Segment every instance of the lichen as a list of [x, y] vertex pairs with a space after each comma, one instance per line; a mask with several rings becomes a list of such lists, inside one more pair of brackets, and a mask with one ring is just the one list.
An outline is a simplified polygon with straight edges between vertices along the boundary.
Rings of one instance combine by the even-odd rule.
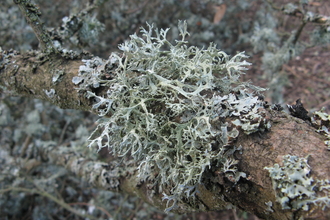
[[271, 201], [267, 201], [269, 202], [265, 202], [265, 204], [267, 207], [266, 211], [269, 212], [274, 212], [274, 210], [272, 208], [273, 205]]
[[40, 19], [41, 13], [38, 6], [30, 1], [31, 0], [15, 0], [14, 3], [17, 4], [20, 9], [21, 13], [23, 14], [27, 21], [34, 31], [35, 34], [38, 39], [41, 49], [45, 52], [50, 53], [48, 54], [53, 53], [57, 52], [57, 51], [53, 44], [48, 32], [47, 32], [43, 22]]
[[63, 70], [55, 70], [53, 71], [52, 72], [52, 80], [53, 84], [56, 84], [61, 81], [62, 76], [65, 74]]
[[309, 210], [309, 205], [312, 204], [318, 205], [324, 209], [326, 207], [330, 207], [330, 180], [314, 180], [311, 176], [311, 169], [307, 162], [307, 158], [301, 158], [296, 156], [286, 155], [283, 159], [283, 166], [276, 164], [272, 167], [265, 167], [265, 169], [269, 171], [272, 182], [273, 188], [276, 193], [277, 201], [281, 204], [283, 209], [297, 210], [301, 209], [306, 211]]
[[48, 90], [50, 91], [46, 90], [43, 90], [46, 94], [48, 98], [52, 99], [52, 97], [53, 99], [56, 93], [57, 92], [53, 89]]
[[[177, 202], [195, 195], [197, 185], [202, 183], [206, 172], [214, 167], [236, 183], [241, 178], [245, 178], [247, 174], [237, 171], [237, 161], [232, 154], [241, 148], [233, 145], [235, 140], [241, 132], [248, 134], [258, 131], [263, 131], [270, 128], [270, 124], [265, 117], [264, 102], [256, 96], [264, 89], [253, 86], [248, 83], [239, 81], [239, 77], [250, 63], [242, 59], [248, 58], [243, 52], [231, 57], [211, 43], [207, 49], [200, 49], [194, 46], [188, 47], [186, 40], [189, 36], [185, 22], [179, 22], [179, 27], [181, 38], [174, 45], [165, 38], [169, 29], [159, 30], [148, 24], [149, 30], [141, 28], [142, 38], [135, 34], [130, 36], [130, 40], [118, 47], [123, 52], [122, 56], [113, 52], [107, 61], [95, 57], [89, 60], [83, 60], [84, 64], [79, 68], [79, 75], [73, 78], [73, 82], [80, 86], [80, 92], [84, 92], [88, 98], [95, 101], [93, 108], [98, 111], [100, 116], [111, 116], [101, 118], [97, 128], [90, 137], [90, 146], [96, 145], [100, 149], [106, 147], [114, 154], [133, 157], [138, 164], [138, 177], [142, 181], [147, 180], [157, 182], [165, 199], [169, 199], [167, 212], [176, 207]], [[96, 95], [98, 87], [107, 87], [108, 91], [104, 96]]]
[[328, 150], [330, 150], [330, 115], [325, 112], [324, 113], [324, 108], [319, 111], [314, 112], [311, 118], [311, 123], [312, 121], [313, 126], [317, 128], [317, 131], [326, 137], [326, 139], [324, 142], [326, 145]]
[[56, 29], [52, 29], [53, 35], [58, 35], [63, 40], [55, 40], [55, 44], [57, 48], [62, 48], [62, 44], [64, 43], [64, 40], [69, 40], [70, 43], [77, 46], [77, 45], [81, 46], [94, 45], [96, 44], [99, 38], [100, 33], [104, 31], [105, 27], [106, 26], [96, 19], [96, 15], [91, 16], [84, 10], [79, 13], [62, 18], [62, 23], [61, 27]]

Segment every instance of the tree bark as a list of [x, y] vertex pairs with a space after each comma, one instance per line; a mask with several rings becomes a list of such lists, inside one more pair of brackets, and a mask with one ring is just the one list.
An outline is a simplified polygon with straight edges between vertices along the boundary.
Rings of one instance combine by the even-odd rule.
[[[219, 173], [210, 173], [209, 181], [199, 185], [197, 195], [194, 202], [189, 201], [179, 204], [178, 212], [222, 210], [227, 208], [236, 207], [254, 214], [263, 219], [297, 219], [301, 217], [319, 219], [330, 219], [330, 213], [329, 208], [322, 210], [313, 204], [308, 212], [304, 211], [283, 210], [281, 206], [276, 199], [269, 173], [264, 167], [272, 166], [276, 163], [281, 164], [283, 156], [288, 154], [303, 157], [308, 157], [308, 162], [312, 170], [312, 178], [317, 179], [330, 179], [330, 163], [328, 163], [330, 153], [324, 143], [325, 138], [321, 135], [307, 122], [289, 115], [283, 112], [272, 110], [267, 108], [267, 117], [272, 125], [270, 131], [248, 135], [242, 134], [237, 138], [235, 145], [242, 146], [242, 153], [235, 152], [235, 156], [239, 161], [238, 170], [247, 174], [247, 178], [242, 178], [235, 184]], [[0, 87], [2, 91], [14, 95], [27, 96], [48, 101], [62, 108], [67, 108], [91, 111], [93, 103], [85, 95], [77, 92], [77, 86], [72, 82], [72, 78], [78, 75], [79, 66], [83, 64], [81, 57], [77, 56], [70, 58], [63, 56], [55, 55], [51, 57], [38, 52], [31, 52], [24, 54], [19, 54], [12, 52], [2, 51], [0, 55]], [[138, 181], [136, 168], [137, 164], [128, 159], [124, 161], [125, 166], [115, 166], [116, 159], [109, 163], [91, 161], [67, 147], [57, 147], [43, 151], [43, 158], [47, 158], [50, 162], [64, 166], [69, 170], [82, 177], [95, 186], [104, 189], [124, 192], [139, 196], [147, 202], [161, 209], [166, 209], [166, 201], [162, 201], [163, 196], [152, 182], [142, 182]], [[97, 89], [98, 94], [103, 93], [107, 88]], [[270, 201], [272, 206], [267, 205]]]
[[0, 58], [0, 88], [3, 92], [8, 94], [35, 98], [47, 101], [61, 108], [68, 109], [75, 109], [79, 110], [92, 111], [90, 101], [84, 97], [84, 94], [79, 94], [77, 91], [77, 86], [72, 82], [72, 78], [78, 74], [79, 66], [83, 64], [81, 60], [81, 56], [74, 55], [70, 58], [55, 54], [49, 55], [34, 51], [23, 54], [20, 54], [14, 51], [2, 51]]

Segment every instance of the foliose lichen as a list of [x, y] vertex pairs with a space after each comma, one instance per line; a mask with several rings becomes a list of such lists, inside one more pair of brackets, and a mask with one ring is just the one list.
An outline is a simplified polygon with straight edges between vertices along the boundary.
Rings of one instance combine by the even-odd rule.
[[269, 171], [272, 182], [273, 187], [278, 201], [282, 206], [283, 209], [299, 210], [300, 209], [305, 211], [309, 210], [309, 205], [312, 204], [317, 205], [323, 208], [330, 207], [330, 180], [314, 180], [310, 175], [311, 169], [307, 162], [307, 158], [302, 158], [295, 156], [290, 155], [286, 155], [283, 159], [283, 166], [276, 164], [272, 167], [265, 167], [265, 169]]
[[[80, 67], [79, 75], [73, 78], [73, 82], [80, 86], [80, 92], [86, 91], [85, 95], [95, 101], [93, 108], [98, 111], [100, 116], [111, 116], [101, 118], [97, 128], [90, 137], [90, 146], [96, 145], [100, 149], [106, 147], [119, 156], [131, 156], [138, 164], [138, 176], [141, 181], [147, 180], [157, 182], [160, 187], [159, 191], [163, 192], [164, 198], [169, 200], [167, 212], [176, 207], [176, 202], [196, 194], [196, 187], [205, 177], [204, 173], [214, 167], [235, 182], [247, 175], [238, 171], [236, 166], [238, 162], [232, 154], [241, 148], [234, 146], [235, 140], [241, 132], [248, 134], [269, 129], [270, 125], [265, 116], [264, 102], [256, 96], [264, 89], [253, 86], [246, 82], [240, 82], [239, 77], [250, 63], [241, 59], [248, 58], [243, 52], [231, 57], [211, 43], [207, 49], [202, 49], [192, 46], [188, 47], [186, 39], [189, 35], [187, 29], [186, 22], [179, 22], [179, 27], [181, 38], [173, 44], [166, 39], [166, 35], [169, 29], [159, 30], [148, 24], [149, 30], [141, 29], [142, 37], [135, 34], [130, 36], [130, 40], [119, 46], [123, 54], [112, 53], [107, 61], [95, 57], [89, 60], [83, 60], [84, 64]], [[108, 87], [107, 93], [103, 96], [99, 95], [95, 91], [100, 87]]]
[[267, 201], [269, 202], [265, 202], [265, 205], [267, 205], [267, 207], [266, 211], [269, 212], [274, 212], [274, 210], [272, 208], [273, 205], [271, 201]]
[[60, 36], [61, 40], [55, 40], [54, 43], [58, 49], [62, 49], [63, 43], [65, 43], [64, 40], [68, 40], [72, 44], [76, 46], [80, 45], [80, 46], [84, 45], [84, 46], [96, 44], [100, 34], [105, 29], [103, 24], [97, 20], [96, 15], [91, 16], [83, 10], [83, 11], [77, 14], [72, 15], [68, 17], [67, 16], [62, 19], [62, 24], [60, 28], [54, 29], [51, 30], [52, 35], [56, 36]]
[[311, 118], [311, 123], [312, 121], [313, 126], [317, 128], [317, 132], [323, 134], [326, 138], [327, 139], [323, 142], [326, 144], [328, 150], [330, 150], [330, 115], [325, 112], [324, 113], [324, 108], [319, 111], [314, 112]]
[[56, 93], [57, 92], [53, 89], [48, 90], [50, 91], [46, 90], [44, 90], [44, 91], [48, 98], [52, 99], [52, 97], [53, 99]]
[[52, 83], [55, 84], [56, 84], [61, 81], [62, 76], [66, 74], [64, 72], [63, 70], [56, 70], [52, 71]]

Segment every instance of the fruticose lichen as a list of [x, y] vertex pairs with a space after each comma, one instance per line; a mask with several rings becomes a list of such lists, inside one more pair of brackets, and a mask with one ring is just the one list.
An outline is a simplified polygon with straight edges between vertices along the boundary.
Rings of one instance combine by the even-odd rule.
[[[107, 61], [95, 57], [89, 60], [85, 60], [79, 71], [79, 75], [73, 78], [73, 82], [80, 86], [80, 92], [86, 92], [86, 96], [96, 101], [93, 108], [98, 111], [100, 116], [111, 116], [101, 118], [97, 128], [90, 137], [90, 146], [97, 145], [99, 149], [106, 147], [119, 156], [132, 156], [138, 164], [138, 177], [142, 181], [153, 181], [160, 186], [159, 191], [163, 193], [165, 199], [174, 201], [168, 204], [167, 212], [176, 207], [177, 201], [193, 196], [196, 192], [196, 186], [203, 182], [205, 172], [215, 168], [234, 181], [246, 177], [245, 173], [238, 172], [236, 166], [238, 162], [232, 154], [241, 148], [233, 145], [235, 140], [241, 132], [248, 134], [258, 131], [262, 131], [270, 128], [270, 124], [265, 117], [264, 102], [258, 99], [258, 93], [264, 89], [253, 86], [248, 83], [239, 81], [239, 77], [250, 63], [241, 60], [247, 57], [244, 53], [239, 53], [231, 58], [225, 52], [218, 50], [214, 44], [210, 44], [207, 49], [202, 49], [192, 46], [188, 47], [186, 39], [189, 35], [185, 22], [179, 22], [181, 40], [177, 40], [175, 44], [170, 43], [165, 37], [169, 29], [159, 31], [149, 24], [149, 30], [141, 28], [142, 38], [133, 33], [128, 41], [118, 47], [124, 54], [112, 53]], [[97, 90], [101, 87], [109, 87], [105, 96], [97, 95]]]
[[306, 158], [301, 158], [296, 156], [286, 155], [283, 159], [283, 166], [276, 164], [272, 167], [266, 167], [270, 174], [272, 180], [272, 184], [278, 201], [282, 206], [283, 209], [289, 209], [296, 210], [301, 209], [306, 211], [309, 210], [309, 205], [312, 204], [318, 205], [324, 209], [326, 207], [330, 207], [330, 180], [314, 180], [310, 175], [311, 170]]

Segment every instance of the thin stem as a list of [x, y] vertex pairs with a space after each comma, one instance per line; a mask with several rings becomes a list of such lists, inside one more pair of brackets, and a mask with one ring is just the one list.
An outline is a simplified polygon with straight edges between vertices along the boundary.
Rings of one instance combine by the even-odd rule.
[[51, 39], [47, 31], [44, 26], [44, 24], [40, 19], [41, 11], [40, 13], [39, 7], [38, 7], [34, 4], [29, 1], [31, 0], [13, 0], [18, 6], [21, 12], [26, 19], [28, 23], [32, 28], [39, 42], [41, 49], [42, 50], [48, 53], [53, 53], [57, 52], [56, 48], [55, 48]]
[[293, 41], [294, 46], [296, 44], [298, 40], [300, 35], [301, 35], [303, 29], [307, 23], [308, 22], [303, 21], [298, 30], [295, 34]]
[[81, 202], [77, 202], [73, 203], [69, 203], [69, 205], [80, 205], [89, 206], [93, 206], [97, 209], [103, 212], [107, 215], [109, 219], [112, 218], [112, 215], [102, 207], [97, 206], [92, 204]]
[[53, 201], [65, 209], [83, 218], [87, 218], [97, 220], [97, 218], [93, 216], [87, 214], [83, 214], [73, 208], [69, 205], [63, 201], [53, 196], [45, 191], [41, 191], [33, 189], [30, 189], [22, 187], [9, 187], [5, 189], [0, 189], [0, 194], [7, 192], [16, 191], [29, 193], [34, 194], [38, 194], [47, 198]]
[[281, 11], [283, 14], [291, 16], [298, 17], [302, 19], [307, 23], [307, 22], [319, 24], [324, 25], [330, 25], [330, 17], [323, 15], [312, 13], [311, 12], [312, 16], [307, 14], [309, 13], [308, 12], [306, 8], [306, 5], [302, 5], [302, 7], [298, 8], [298, 6], [295, 10], [291, 11], [286, 11], [285, 12], [284, 7], [277, 7], [273, 1], [271, 0], [265, 0], [270, 6], [273, 9], [277, 11]]
[[278, 10], [279, 11], [283, 9], [274, 5], [276, 4], [274, 4], [271, 0], [267, 0], [265, 1], [269, 3], [267, 4], [271, 4], [270, 5], [274, 10]]

